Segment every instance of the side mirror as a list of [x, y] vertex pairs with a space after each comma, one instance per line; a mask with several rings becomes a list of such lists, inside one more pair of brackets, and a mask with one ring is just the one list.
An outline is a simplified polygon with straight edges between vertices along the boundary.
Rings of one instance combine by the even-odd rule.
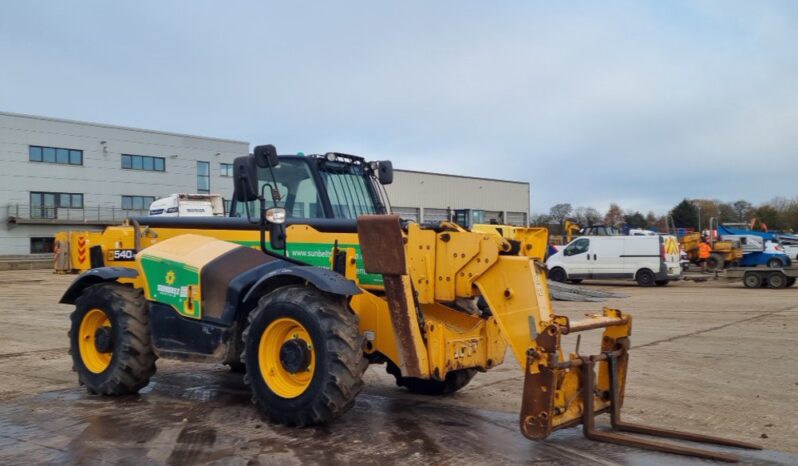
[[276, 149], [274, 145], [268, 144], [270, 145], [262, 145], [254, 147], [254, 156], [257, 166], [261, 168], [275, 167], [279, 164], [279, 160]]
[[233, 173], [234, 179], [234, 196], [237, 202], [250, 202], [258, 199], [259, 195], [258, 183], [257, 166], [255, 158], [251, 155], [237, 157], [234, 161]]
[[376, 173], [379, 184], [386, 185], [393, 183], [393, 170], [391, 161], [381, 161], [377, 163]]

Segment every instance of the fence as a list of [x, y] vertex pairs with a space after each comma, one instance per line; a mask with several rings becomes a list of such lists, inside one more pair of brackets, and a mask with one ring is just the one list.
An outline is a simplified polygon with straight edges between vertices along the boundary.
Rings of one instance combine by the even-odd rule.
[[82, 208], [66, 208], [40, 205], [20, 204], [8, 204], [7, 209], [7, 218], [10, 223], [30, 223], [45, 224], [50, 223], [57, 224], [80, 223], [118, 223], [129, 217], [148, 215], [148, 209], [123, 209], [119, 207], [106, 205], [86, 206]]

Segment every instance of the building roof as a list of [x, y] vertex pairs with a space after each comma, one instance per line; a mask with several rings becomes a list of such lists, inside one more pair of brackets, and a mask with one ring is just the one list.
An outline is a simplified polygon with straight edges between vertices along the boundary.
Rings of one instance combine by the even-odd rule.
[[443, 173], [422, 171], [415, 170], [399, 169], [395, 169], [396, 172], [402, 172], [428, 175], [449, 177], [454, 178], [461, 178], [488, 181], [506, 183], [510, 183], [526, 185], [530, 185], [530, 182], [526, 181], [521, 181], [501, 179], [493, 178], [481, 177], [462, 175]]
[[38, 120], [90, 126], [129, 131], [158, 134], [170, 136], [185, 137], [215, 141], [231, 143], [236, 143], [249, 145], [249, 142], [245, 141], [194, 135], [188, 134], [146, 129], [99, 123], [68, 119], [26, 114], [7, 112], [0, 111], [0, 116], [6, 116], [20, 118], [25, 118]]

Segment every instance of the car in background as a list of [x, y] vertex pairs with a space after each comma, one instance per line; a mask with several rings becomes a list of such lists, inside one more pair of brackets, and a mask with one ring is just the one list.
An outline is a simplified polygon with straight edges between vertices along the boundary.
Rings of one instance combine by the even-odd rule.
[[785, 242], [779, 244], [785, 254], [792, 260], [798, 260], [798, 244], [790, 243], [783, 243]]
[[738, 264], [741, 267], [749, 267], [766, 266], [772, 268], [776, 268], [787, 267], [791, 265], [791, 259], [777, 243], [773, 241], [767, 240], [759, 236], [747, 234], [733, 235], [723, 234], [721, 240], [728, 241], [738, 241], [743, 249], [743, 255]]

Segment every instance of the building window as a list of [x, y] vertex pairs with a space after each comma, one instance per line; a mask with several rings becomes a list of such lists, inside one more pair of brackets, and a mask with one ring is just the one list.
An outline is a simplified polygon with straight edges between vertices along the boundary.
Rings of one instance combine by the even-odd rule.
[[73, 193], [30, 192], [30, 199], [31, 218], [48, 218], [53, 219], [57, 218], [57, 208], [83, 209], [83, 194]]
[[36, 162], [55, 163], [69, 165], [83, 165], [83, 151], [79, 150], [63, 148], [36, 146], [29, 146], [29, 161]]
[[227, 199], [223, 199], [224, 209], [225, 216], [228, 216], [231, 210], [231, 200]]
[[220, 163], [220, 175], [226, 177], [232, 177], [233, 175], [233, 164], [227, 163]]
[[122, 195], [122, 210], [148, 210], [150, 205], [155, 201], [155, 196], [144, 196], [126, 195]]
[[54, 237], [30, 237], [30, 254], [46, 253], [50, 253], [54, 252]]
[[165, 172], [165, 158], [149, 156], [138, 155], [122, 154], [122, 168], [127, 169]]
[[210, 162], [197, 161], [197, 193], [210, 193]]

